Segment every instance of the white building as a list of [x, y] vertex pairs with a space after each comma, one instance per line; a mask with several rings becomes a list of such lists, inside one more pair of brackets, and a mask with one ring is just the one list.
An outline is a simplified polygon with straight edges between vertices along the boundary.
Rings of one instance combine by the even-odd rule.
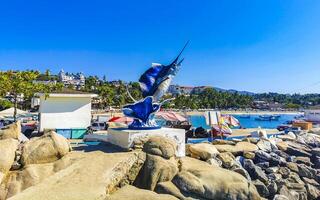
[[67, 92], [55, 93], [51, 93], [47, 95], [40, 93], [36, 95], [40, 97], [40, 102], [39, 113], [40, 117], [39, 130], [43, 131], [46, 129], [65, 129], [82, 128], [86, 128], [90, 126], [91, 120], [91, 98], [98, 96], [94, 94], [83, 93], [79, 92], [71, 92], [73, 93]]
[[315, 122], [320, 122], [320, 110], [305, 110], [305, 113], [304, 111], [306, 121]]
[[66, 86], [72, 85], [77, 89], [79, 89], [85, 86], [85, 77], [82, 73], [78, 73], [74, 74], [65, 73], [63, 69], [59, 72], [59, 80]]

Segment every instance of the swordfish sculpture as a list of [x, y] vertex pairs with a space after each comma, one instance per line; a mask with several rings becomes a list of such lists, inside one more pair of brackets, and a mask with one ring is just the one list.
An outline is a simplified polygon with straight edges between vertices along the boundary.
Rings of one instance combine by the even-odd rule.
[[162, 96], [166, 93], [173, 78], [177, 73], [184, 59], [179, 60], [182, 53], [186, 47], [188, 43], [188, 41], [178, 55], [171, 64], [167, 65], [157, 64], [159, 63], [153, 63], [151, 68], [142, 74], [139, 80], [140, 88], [142, 92], [143, 99], [137, 101], [133, 99], [128, 90], [128, 94], [134, 102], [133, 104], [128, 104], [123, 107], [123, 111], [124, 115], [132, 118], [135, 120], [127, 127], [130, 129], [137, 130], [141, 130], [156, 129], [161, 128], [155, 121], [154, 117], [155, 113], [159, 111], [161, 107], [167, 100], [160, 102]]

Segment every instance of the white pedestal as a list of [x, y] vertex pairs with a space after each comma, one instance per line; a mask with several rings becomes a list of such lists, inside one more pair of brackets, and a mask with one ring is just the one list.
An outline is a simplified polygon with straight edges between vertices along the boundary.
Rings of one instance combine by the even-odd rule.
[[184, 157], [185, 155], [185, 131], [184, 129], [162, 128], [161, 129], [149, 130], [140, 130], [118, 129], [108, 129], [108, 142], [126, 149], [133, 147], [133, 141], [136, 139], [152, 136], [161, 136], [171, 138], [177, 143], [177, 151], [176, 156], [180, 157]]

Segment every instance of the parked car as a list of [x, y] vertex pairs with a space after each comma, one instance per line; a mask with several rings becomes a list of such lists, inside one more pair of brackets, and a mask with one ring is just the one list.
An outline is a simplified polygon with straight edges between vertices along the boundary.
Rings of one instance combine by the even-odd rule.
[[108, 127], [107, 123], [103, 122], [93, 122], [91, 125], [91, 130], [94, 131], [107, 130], [108, 128]]

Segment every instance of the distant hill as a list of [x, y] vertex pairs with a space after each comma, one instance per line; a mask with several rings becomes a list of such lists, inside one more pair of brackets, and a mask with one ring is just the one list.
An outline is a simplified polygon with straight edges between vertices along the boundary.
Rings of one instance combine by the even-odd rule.
[[218, 91], [228, 92], [232, 93], [236, 93], [236, 92], [243, 95], [251, 95], [249, 96], [255, 95], [255, 93], [247, 91], [240, 91], [233, 89], [224, 89], [216, 87], [213, 88], [216, 89]]

